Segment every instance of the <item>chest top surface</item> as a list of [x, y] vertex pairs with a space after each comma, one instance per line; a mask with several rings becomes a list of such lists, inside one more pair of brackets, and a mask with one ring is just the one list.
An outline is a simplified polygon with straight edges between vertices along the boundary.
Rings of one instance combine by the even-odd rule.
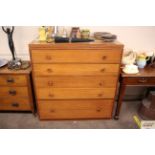
[[3, 66], [5, 67], [0, 68], [0, 74], [18, 74], [16, 75], [20, 74], [18, 75], [23, 74], [30, 74], [31, 72], [31, 67], [28, 68], [23, 70], [10, 70], [6, 67], [8, 66]]
[[35, 41], [31, 42], [29, 45], [30, 50], [37, 49], [63, 49], [61, 50], [66, 49], [91, 49], [89, 48], [94, 49], [110, 49], [112, 48], [123, 49], [124, 45], [118, 42], [116, 42], [110, 43], [101, 41], [99, 40], [95, 40], [94, 42], [80, 43], [50, 43]]
[[121, 75], [123, 77], [129, 78], [127, 77], [131, 78], [129, 77], [155, 77], [155, 68], [150, 67], [146, 67], [143, 69], [139, 69], [139, 73], [137, 74], [126, 74], [122, 72]]

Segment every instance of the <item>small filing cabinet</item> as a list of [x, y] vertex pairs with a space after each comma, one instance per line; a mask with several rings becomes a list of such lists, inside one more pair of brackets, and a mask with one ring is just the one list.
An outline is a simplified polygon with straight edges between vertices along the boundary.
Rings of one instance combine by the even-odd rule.
[[34, 101], [32, 93], [33, 93], [32, 89], [31, 78], [31, 67], [27, 68], [29, 69], [21, 70], [10, 70], [6, 68], [8, 67], [3, 67], [1, 68], [0, 69], [0, 111], [30, 111], [34, 113]]

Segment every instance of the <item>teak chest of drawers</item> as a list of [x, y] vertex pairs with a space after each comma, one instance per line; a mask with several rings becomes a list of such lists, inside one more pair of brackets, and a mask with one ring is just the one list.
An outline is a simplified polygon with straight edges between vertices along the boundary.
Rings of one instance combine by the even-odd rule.
[[31, 68], [29, 68], [25, 70], [17, 70], [19, 71], [8, 70], [7, 67], [2, 67], [4, 68], [0, 68], [0, 111], [31, 111], [34, 113], [34, 102], [32, 93], [31, 82]]
[[36, 96], [37, 100], [37, 106], [40, 119], [77, 119], [100, 118], [111, 118], [112, 116], [114, 101], [119, 73], [120, 69], [120, 65], [123, 48], [123, 45], [118, 43], [103, 43], [99, 42], [87, 43], [45, 43], [33, 42], [29, 45], [31, 58], [33, 69], [33, 78]]

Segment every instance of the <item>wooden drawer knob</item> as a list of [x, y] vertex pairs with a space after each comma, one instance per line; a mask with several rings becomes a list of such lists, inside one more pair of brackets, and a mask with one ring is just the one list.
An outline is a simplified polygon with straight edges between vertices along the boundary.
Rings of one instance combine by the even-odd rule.
[[100, 70], [102, 71], [100, 72], [105, 72], [105, 68], [104, 68]]
[[107, 58], [107, 56], [103, 56], [102, 59], [102, 60], [106, 60]]
[[56, 111], [53, 109], [51, 109], [50, 112], [53, 113]]
[[50, 95], [48, 96], [53, 98], [55, 96], [52, 94], [48, 94]]
[[9, 83], [14, 83], [14, 79], [12, 78], [8, 78], [7, 81]]
[[100, 86], [104, 86], [104, 82], [100, 82], [99, 85]]
[[97, 112], [101, 112], [101, 108], [97, 108], [96, 110]]
[[52, 60], [52, 57], [48, 55], [46, 57], [47, 60]]
[[9, 94], [13, 96], [15, 96], [17, 92], [15, 91], [17, 90], [9, 90]]
[[98, 93], [98, 97], [103, 97], [103, 94], [101, 92], [99, 95]]
[[53, 72], [52, 69], [48, 68], [47, 71], [48, 73], [52, 73]]
[[11, 105], [14, 107], [19, 107], [19, 103], [12, 103]]
[[48, 86], [53, 86], [53, 82], [52, 81], [48, 81]]

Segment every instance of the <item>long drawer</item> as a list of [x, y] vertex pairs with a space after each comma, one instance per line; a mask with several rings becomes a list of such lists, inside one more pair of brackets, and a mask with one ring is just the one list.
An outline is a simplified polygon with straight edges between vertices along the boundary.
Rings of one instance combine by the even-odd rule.
[[35, 76], [41, 76], [58, 75], [84, 75], [82, 76], [89, 75], [118, 75], [119, 69], [119, 64], [33, 64], [33, 69]]
[[125, 78], [123, 79], [123, 83], [127, 83], [131, 85], [133, 84], [134, 85], [154, 85], [155, 83], [155, 78], [153, 77], [138, 77], [140, 78], [135, 77], [137, 78], [133, 77], [131, 78]]
[[31, 107], [28, 99], [26, 98], [16, 98], [13, 100], [9, 98], [0, 98], [0, 110], [19, 110], [24, 111], [31, 110]]
[[46, 88], [37, 88], [36, 90], [37, 94], [37, 98], [40, 99], [97, 99], [114, 98], [115, 94], [115, 89], [117, 88], [91, 88], [93, 89], [85, 88], [48, 88], [44, 87]]
[[104, 49], [102, 50], [34, 50], [31, 52], [32, 58], [33, 63], [120, 63], [121, 57], [121, 51], [117, 49], [107, 49], [109, 50]]
[[0, 75], [0, 86], [26, 86], [27, 85], [27, 81], [26, 76], [20, 75]]
[[0, 98], [6, 97], [10, 98], [14, 98], [23, 97], [28, 98], [29, 97], [28, 92], [28, 88], [26, 87], [1, 87], [0, 90]]
[[111, 87], [115, 87], [117, 82], [117, 76], [52, 76], [48, 77], [36, 77], [34, 78], [35, 84], [37, 88], [47, 87], [58, 88], [96, 88]]
[[93, 118], [112, 118], [113, 100], [53, 100], [49, 101], [43, 100], [39, 100], [38, 103], [39, 113], [40, 119], [75, 119], [86, 118], [84, 119]]

